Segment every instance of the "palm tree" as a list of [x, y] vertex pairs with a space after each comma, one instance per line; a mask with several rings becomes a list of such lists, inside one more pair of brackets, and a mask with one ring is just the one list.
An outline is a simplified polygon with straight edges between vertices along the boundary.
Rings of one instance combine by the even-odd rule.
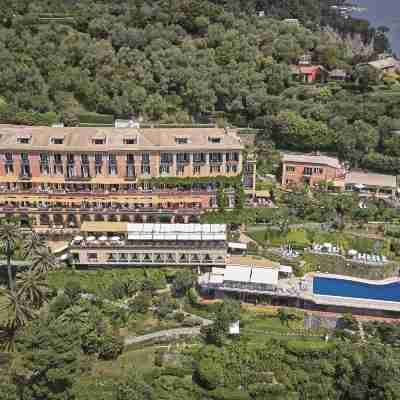
[[66, 323], [70, 325], [73, 325], [78, 326], [82, 328], [87, 327], [87, 326], [89, 322], [89, 314], [86, 308], [78, 305], [76, 305], [69, 308], [62, 313], [58, 318], [62, 323]]
[[29, 270], [22, 273], [17, 274], [17, 292], [19, 296], [29, 304], [32, 308], [36, 309], [40, 308], [47, 299], [48, 286], [44, 275], [33, 270]]
[[27, 257], [41, 251], [46, 248], [46, 245], [40, 237], [35, 231], [31, 231], [31, 232], [28, 237], [26, 237], [23, 244], [24, 256]]
[[32, 255], [32, 261], [30, 269], [37, 272], [42, 274], [46, 274], [51, 271], [59, 267], [59, 263], [56, 257], [52, 254], [48, 248], [44, 248], [39, 250]]
[[27, 304], [27, 303], [17, 292], [13, 291], [8, 291], [5, 296], [3, 303], [0, 307], [0, 312], [6, 312], [6, 316], [4, 325], [7, 330], [15, 331], [24, 326], [34, 317], [35, 313]]
[[0, 240], [3, 252], [7, 259], [7, 267], [9, 288], [12, 292], [15, 291], [15, 282], [14, 275], [12, 270], [11, 259], [14, 253], [19, 241], [21, 240], [21, 236], [20, 229], [15, 225], [9, 222], [5, 222], [0, 224]]

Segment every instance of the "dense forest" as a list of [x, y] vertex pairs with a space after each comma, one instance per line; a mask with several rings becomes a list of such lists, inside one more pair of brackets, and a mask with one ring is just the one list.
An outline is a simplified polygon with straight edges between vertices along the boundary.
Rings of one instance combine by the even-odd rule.
[[[383, 27], [373, 29], [367, 21], [343, 18], [330, 5], [345, 3], [321, 0], [233, 0], [160, 0], [156, 1], [136, 0], [104, 1], [42, 0], [0, 0], [0, 121], [27, 124], [49, 124], [61, 118], [66, 125], [79, 124], [80, 115], [91, 113], [140, 117], [144, 120], [168, 123], [190, 123], [203, 121], [211, 114], [219, 123], [261, 129], [260, 143], [302, 151], [319, 150], [335, 153], [353, 165], [389, 172], [400, 172], [400, 139], [397, 134], [400, 100], [399, 81], [395, 75], [381, 80], [374, 72], [367, 69], [355, 70], [354, 66], [391, 50]], [[290, 67], [305, 53], [311, 54], [313, 63], [322, 65], [328, 70], [339, 68], [348, 71], [352, 78], [350, 82], [309, 85], [302, 85], [295, 81]], [[300, 25], [285, 22], [284, 18], [298, 18]]]

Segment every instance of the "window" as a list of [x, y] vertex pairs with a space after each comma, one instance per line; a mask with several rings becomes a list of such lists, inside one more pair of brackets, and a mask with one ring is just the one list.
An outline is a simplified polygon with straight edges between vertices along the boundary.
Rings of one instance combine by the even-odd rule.
[[190, 154], [188, 153], [179, 153], [175, 156], [177, 157], [177, 163], [186, 163], [190, 162]]
[[85, 164], [89, 164], [89, 159], [87, 154], [81, 154], [81, 163]]
[[13, 154], [11, 153], [5, 153], [5, 160], [8, 162], [12, 162], [13, 160]]
[[30, 136], [28, 137], [17, 137], [17, 144], [30, 144], [31, 142], [31, 138]]
[[95, 164], [95, 174], [97, 175], [101, 175], [102, 171], [102, 165], [100, 164]]
[[88, 253], [87, 258], [88, 256], [88, 261], [91, 262], [97, 262], [98, 258], [97, 253]]
[[127, 159], [126, 157], [127, 163], [128, 164], [134, 164], [134, 155], [132, 154], [127, 154]]
[[193, 169], [193, 175], [200, 175], [201, 171], [201, 167], [199, 166], [194, 166]]
[[72, 154], [67, 154], [67, 163], [70, 164], [74, 164], [75, 160], [74, 162], [74, 155]]
[[46, 175], [44, 176], [50, 175], [50, 168], [48, 163], [47, 162], [45, 163], [41, 163], [40, 166], [40, 171], [41, 175]]
[[102, 145], [106, 144], [106, 138], [104, 137], [100, 138], [92, 138], [92, 144], [97, 145]]
[[295, 171], [295, 167], [293, 166], [286, 166], [286, 171], [289, 172], [294, 172]]
[[28, 154], [26, 153], [21, 153], [21, 160], [24, 162], [28, 162], [29, 160]]
[[218, 165], [213, 165], [215, 166], [210, 166], [210, 173], [220, 173], [221, 171], [221, 167]]
[[142, 153], [142, 162], [143, 164], [147, 164], [150, 163], [150, 154], [148, 153]]
[[124, 137], [123, 140], [123, 144], [128, 145], [133, 145], [137, 144], [137, 137]]
[[150, 173], [150, 166], [148, 165], [142, 164], [141, 169], [141, 174], [144, 175], [149, 175]]
[[175, 137], [175, 143], [178, 144], [188, 144], [189, 142], [189, 141], [188, 137]]
[[97, 164], [101, 164], [103, 159], [102, 153], [95, 153], [95, 163]]
[[67, 176], [70, 178], [75, 176], [75, 166], [72, 164], [67, 167]]
[[160, 175], [164, 175], [169, 174], [169, 172], [171, 168], [169, 165], [170, 164], [160, 164]]
[[40, 156], [40, 162], [43, 163], [48, 163], [48, 154], [46, 153], [41, 153]]
[[64, 142], [64, 137], [53, 137], [50, 139], [50, 143], [56, 145], [62, 145]]
[[319, 168], [314, 168], [314, 174], [318, 175], [322, 175], [323, 173], [323, 168], [317, 167]]
[[233, 173], [237, 173], [238, 171], [238, 166], [236, 165], [232, 165], [231, 168], [231, 172]]
[[313, 171], [313, 168], [309, 167], [305, 167], [304, 170], [303, 174], [306, 175], [312, 175]]
[[239, 161], [239, 153], [237, 152], [227, 152], [226, 155], [226, 161], [235, 161], [235, 162]]
[[62, 158], [61, 154], [54, 154], [54, 163], [59, 164], [63, 163], [62, 162]]
[[218, 144], [222, 143], [222, 138], [220, 137], [208, 137], [208, 143], [213, 144]]
[[193, 162], [196, 163], [205, 163], [206, 159], [206, 154], [204, 153], [193, 153]]
[[222, 161], [222, 153], [210, 153], [209, 155], [210, 163], [221, 163]]
[[63, 166], [61, 165], [54, 165], [54, 174], [57, 175], [62, 176], [63, 174]]
[[167, 164], [172, 163], [173, 161], [173, 154], [171, 153], [161, 153], [160, 156], [160, 163]]
[[127, 167], [127, 177], [135, 177], [135, 169], [133, 165], [132, 164], [128, 164]]
[[5, 167], [5, 173], [8, 175], [12, 175], [14, 171], [13, 166], [13, 164], [6, 164]]
[[89, 177], [89, 166], [85, 164], [82, 164], [81, 167], [81, 176], [87, 178]]
[[118, 171], [117, 172], [117, 167], [115, 155], [110, 154], [109, 157], [109, 175], [113, 176], [117, 175]]
[[161, 175], [169, 174], [170, 172], [170, 165], [168, 164], [161, 164], [159, 170]]
[[177, 168], [177, 175], [180, 176], [184, 175], [185, 168], [184, 165], [178, 165]]

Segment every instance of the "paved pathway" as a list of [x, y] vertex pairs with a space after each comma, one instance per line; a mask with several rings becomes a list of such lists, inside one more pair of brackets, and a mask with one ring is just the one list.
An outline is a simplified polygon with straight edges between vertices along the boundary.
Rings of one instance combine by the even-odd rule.
[[365, 332], [364, 330], [362, 321], [358, 319], [357, 321], [360, 335], [361, 340], [364, 342], [365, 340]]
[[189, 316], [196, 321], [197, 319], [201, 326], [182, 328], [177, 328], [164, 330], [143, 335], [139, 336], [129, 336], [124, 339], [124, 345], [127, 346], [128, 345], [146, 342], [157, 339], [176, 339], [185, 336], [196, 336], [200, 335], [202, 326], [207, 326], [212, 324], [214, 322], [212, 320], [206, 319], [199, 316], [187, 313], [183, 313], [187, 316]]
[[176, 339], [183, 336], [196, 336], [200, 334], [201, 327], [199, 325], [198, 327], [182, 328], [178, 328], [160, 331], [139, 336], [129, 336], [124, 339], [124, 344], [125, 346], [133, 344], [141, 343], [150, 341], [156, 339]]

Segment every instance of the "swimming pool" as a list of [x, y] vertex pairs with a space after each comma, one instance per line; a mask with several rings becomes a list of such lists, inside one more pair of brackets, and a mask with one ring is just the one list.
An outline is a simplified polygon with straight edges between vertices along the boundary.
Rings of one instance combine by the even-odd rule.
[[367, 299], [387, 301], [400, 302], [400, 281], [383, 284], [375, 284], [331, 277], [326, 277], [316, 276], [313, 280], [313, 293], [319, 295], [346, 297], [352, 298]]

